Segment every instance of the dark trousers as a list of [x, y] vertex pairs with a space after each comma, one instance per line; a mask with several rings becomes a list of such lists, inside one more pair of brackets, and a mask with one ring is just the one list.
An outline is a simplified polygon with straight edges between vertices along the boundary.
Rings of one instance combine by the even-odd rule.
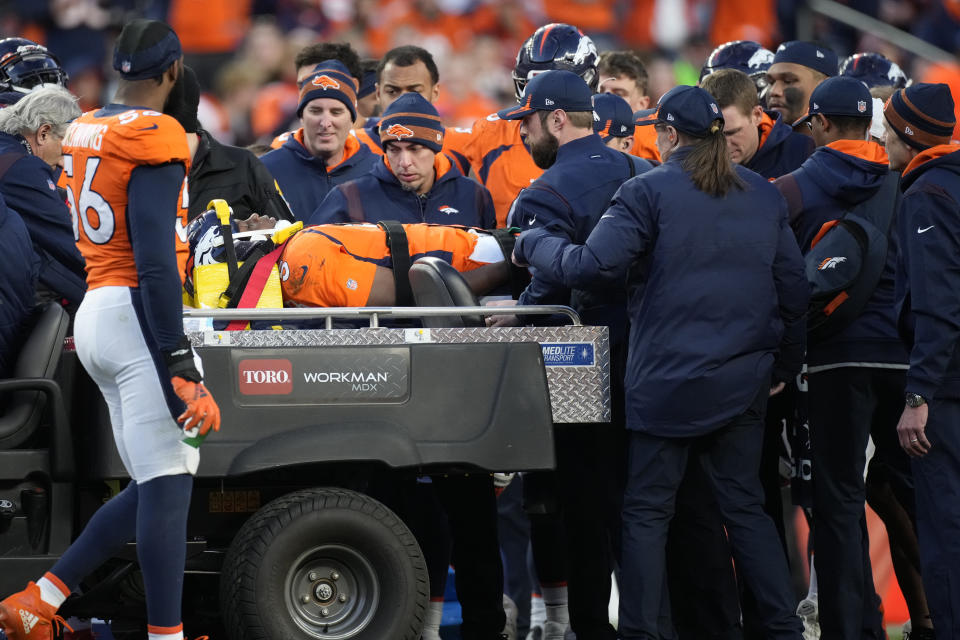
[[453, 544], [453, 564], [455, 568], [457, 596], [462, 608], [461, 639], [466, 640], [491, 640], [499, 637], [505, 624], [502, 596], [503, 576], [497, 530], [497, 509], [492, 478], [486, 472], [464, 476], [433, 476], [433, 482], [439, 499], [448, 518]]
[[612, 640], [617, 636], [609, 621], [608, 605], [611, 586], [611, 573], [614, 567], [614, 549], [617, 544], [615, 529], [619, 524], [619, 469], [625, 464], [624, 453], [625, 430], [612, 424], [565, 424], [554, 427], [557, 462], [557, 480], [561, 519], [567, 543], [566, 556], [569, 607], [571, 627], [579, 640]]
[[932, 447], [924, 457], [913, 460], [912, 467], [914, 476], [921, 564], [921, 571], [937, 638], [960, 638], [960, 399], [934, 399], [930, 404], [925, 434]]
[[701, 464], [696, 458], [690, 460], [677, 492], [675, 512], [670, 524], [666, 550], [671, 619], [679, 640], [738, 640], [743, 637], [740, 621], [740, 608], [736, 578], [731, 558], [731, 551], [716, 498]]
[[695, 438], [666, 438], [633, 431], [630, 435], [628, 473], [623, 512], [622, 576], [619, 633], [622, 638], [656, 639], [671, 632], [660, 628], [665, 567], [665, 548], [670, 521], [673, 515], [677, 491], [691, 455], [699, 460], [713, 490], [729, 536], [738, 569], [757, 598], [758, 613], [769, 639], [801, 640], [802, 624], [794, 613], [795, 602], [786, 561], [773, 523], [763, 511], [763, 492], [757, 473], [761, 452], [766, 389], [761, 389], [751, 406], [741, 415], [711, 433]]
[[[894, 431], [902, 408], [905, 372], [901, 370], [860, 367], [845, 367], [808, 374], [809, 419], [811, 434], [814, 563], [817, 573], [819, 597], [819, 619], [824, 640], [858, 640], [862, 638], [884, 638], [879, 601], [874, 588], [864, 507], [866, 495], [863, 474], [866, 461], [866, 446], [871, 431]], [[878, 437], [876, 441], [880, 446], [890, 440]]]

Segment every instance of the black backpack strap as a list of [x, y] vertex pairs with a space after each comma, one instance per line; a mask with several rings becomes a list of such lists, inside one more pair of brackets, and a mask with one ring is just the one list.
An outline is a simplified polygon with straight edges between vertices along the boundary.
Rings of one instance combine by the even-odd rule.
[[774, 185], [778, 188], [785, 200], [788, 206], [788, 217], [790, 226], [795, 229], [803, 209], [803, 199], [800, 187], [795, 177], [791, 174], [787, 174], [774, 181]]
[[529, 279], [527, 270], [516, 266], [512, 260], [513, 251], [516, 241], [517, 228], [499, 228], [488, 231], [497, 242], [503, 254], [505, 261], [509, 268], [509, 272], [511, 292], [513, 299], [519, 299], [520, 295], [524, 290]]
[[395, 284], [395, 305], [400, 306], [413, 306], [413, 301], [412, 291], [409, 280], [409, 271], [411, 264], [409, 249], [406, 234], [401, 223], [394, 221], [382, 220], [377, 223], [386, 233], [387, 246], [390, 250]]

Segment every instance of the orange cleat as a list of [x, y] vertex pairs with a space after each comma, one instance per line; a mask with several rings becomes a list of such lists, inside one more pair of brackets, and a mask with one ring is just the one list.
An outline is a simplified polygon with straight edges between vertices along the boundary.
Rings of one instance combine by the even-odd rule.
[[42, 601], [40, 589], [34, 582], [30, 582], [26, 589], [10, 596], [0, 603], [0, 628], [6, 635], [8, 640], [52, 640], [54, 636], [54, 624], [61, 625], [69, 628], [61, 617], [56, 615], [56, 610], [50, 605]]

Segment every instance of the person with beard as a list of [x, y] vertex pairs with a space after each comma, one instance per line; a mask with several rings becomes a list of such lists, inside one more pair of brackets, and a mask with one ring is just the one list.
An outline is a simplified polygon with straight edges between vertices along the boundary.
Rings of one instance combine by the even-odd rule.
[[[619, 525], [618, 474], [624, 465], [623, 368], [626, 358], [626, 292], [590, 285], [572, 290], [534, 270], [531, 283], [519, 296], [519, 304], [570, 304], [580, 313], [583, 323], [610, 327], [612, 399], [612, 424], [599, 429], [594, 425], [565, 425], [555, 430], [557, 497], [565, 534], [570, 626], [579, 638], [614, 639], [616, 635], [608, 620], [608, 596]], [[547, 228], [573, 242], [584, 242], [622, 183], [651, 169], [649, 162], [608, 147], [595, 131], [591, 88], [578, 74], [565, 70], [549, 70], [533, 77], [526, 86], [523, 103], [497, 113], [503, 121], [521, 120], [521, 134], [527, 141], [533, 161], [544, 173], [517, 196], [508, 216], [508, 225], [524, 229]], [[507, 314], [487, 320], [490, 326], [506, 326], [519, 323], [516, 316]], [[544, 625], [544, 637], [562, 637], [562, 626]], [[628, 123], [631, 114], [624, 103]]]
[[[774, 55], [773, 62], [767, 71], [767, 82], [769, 89], [767, 96], [767, 106], [769, 110], [780, 113], [785, 124], [795, 126], [798, 120], [805, 114], [810, 96], [815, 88], [828, 77], [836, 76], [839, 71], [839, 63], [836, 53], [830, 49], [813, 42], [801, 41], [789, 41], [780, 45]], [[808, 136], [809, 131], [802, 125], [795, 130]]]
[[403, 223], [426, 223], [469, 226], [488, 229], [495, 227], [495, 214], [489, 191], [479, 183], [463, 176], [442, 152], [445, 131], [436, 108], [419, 93], [409, 92], [396, 99], [385, 111], [379, 125], [378, 134], [384, 149], [384, 155], [367, 175], [333, 188], [307, 220], [309, 225], [345, 222], [377, 222], [383, 220], [393, 220]]
[[208, 202], [219, 197], [227, 201], [235, 219], [246, 219], [253, 213], [293, 222], [294, 218], [278, 189], [277, 183], [255, 155], [245, 149], [222, 144], [199, 125], [198, 112], [201, 90], [196, 74], [186, 65], [180, 81], [168, 100], [164, 112], [175, 118], [185, 130], [192, 161], [188, 177], [189, 199], [188, 222], [207, 210]]
[[[662, 165], [622, 185], [585, 240], [574, 244], [561, 224], [525, 228], [514, 249], [514, 263], [526, 264], [549, 280], [571, 288], [614, 288], [629, 296], [630, 342], [625, 384], [629, 464], [624, 502], [618, 638], [675, 637], [664, 614], [665, 547], [678, 489], [687, 464], [701, 464], [719, 504], [740, 573], [755, 596], [767, 639], [801, 640], [802, 625], [796, 614], [788, 567], [773, 524], [762, 509], [763, 496], [757, 473], [761, 453], [764, 410], [768, 396], [779, 393], [801, 368], [808, 293], [803, 261], [787, 220], [786, 205], [777, 190], [760, 176], [730, 162], [723, 133], [723, 115], [713, 98], [701, 88], [682, 86], [667, 92], [645, 122], [655, 125]], [[579, 176], [588, 163], [580, 161]]]
[[198, 436], [219, 429], [220, 410], [203, 384], [198, 361], [183, 331], [180, 269], [177, 264], [175, 244], [183, 243], [185, 263], [188, 246], [174, 231], [175, 221], [184, 221], [183, 193], [190, 157], [184, 130], [175, 120], [161, 112], [183, 69], [181, 44], [171, 27], [156, 20], [135, 20], [125, 25], [114, 47], [113, 67], [121, 73], [113, 103], [82, 115], [68, 127], [62, 144], [68, 198], [77, 223], [78, 245], [86, 263], [88, 289], [75, 318], [75, 349], [84, 368], [98, 385], [107, 404], [117, 448], [131, 482], [93, 515], [78, 538], [40, 579], [0, 603], [0, 628], [9, 640], [52, 640], [60, 606], [83, 579], [135, 539], [145, 590], [149, 639], [154, 640], [183, 640], [181, 613], [187, 517], [200, 450], [185, 443], [185, 423], [198, 430]]

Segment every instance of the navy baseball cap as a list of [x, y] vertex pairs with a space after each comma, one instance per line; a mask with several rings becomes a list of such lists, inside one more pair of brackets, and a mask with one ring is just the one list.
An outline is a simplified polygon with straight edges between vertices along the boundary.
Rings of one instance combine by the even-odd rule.
[[783, 63], [794, 63], [818, 71], [829, 77], [838, 75], [839, 69], [838, 57], [834, 51], [829, 48], [807, 41], [789, 41], [780, 45], [774, 55], [772, 64]]
[[723, 116], [714, 98], [702, 88], [684, 85], [680, 85], [670, 90], [659, 99], [657, 108], [639, 111], [634, 115], [636, 124], [642, 126], [660, 123], [672, 126], [678, 130], [696, 137], [703, 137], [716, 132], [713, 122], [717, 120], [723, 121]]
[[597, 118], [594, 119], [594, 132], [599, 134], [606, 143], [613, 137], [626, 137], [635, 134], [635, 125], [633, 119], [633, 113], [625, 99], [615, 94], [609, 93], [603, 93], [593, 95], [593, 108]]
[[593, 110], [592, 93], [588, 85], [579, 75], [567, 70], [549, 70], [535, 76], [526, 85], [521, 103], [515, 106], [498, 111], [498, 116], [505, 120], [517, 120], [537, 111], [550, 111], [561, 109], [570, 112], [585, 112]]
[[820, 114], [830, 116], [843, 116], [872, 118], [872, 96], [864, 83], [854, 78], [847, 76], [835, 76], [825, 80], [816, 87], [810, 97], [807, 113], [792, 126], [796, 126], [809, 120], [813, 115]]
[[125, 24], [116, 42], [113, 54], [113, 67], [126, 80], [135, 81], [158, 77], [183, 56], [181, 44], [176, 34], [170, 26], [158, 20], [137, 19]]

